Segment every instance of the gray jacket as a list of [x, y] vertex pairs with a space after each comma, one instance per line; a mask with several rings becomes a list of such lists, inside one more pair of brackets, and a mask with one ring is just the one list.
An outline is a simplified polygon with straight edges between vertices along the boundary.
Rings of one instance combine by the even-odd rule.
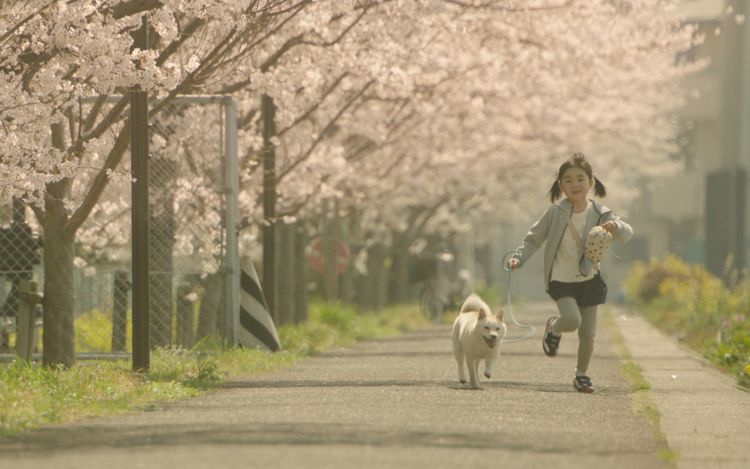
[[[552, 271], [553, 262], [567, 226], [566, 219], [572, 215], [573, 205], [566, 199], [562, 199], [559, 203], [551, 205], [539, 220], [533, 224], [523, 241], [523, 245], [517, 248], [513, 257], [519, 260], [521, 266], [547, 241], [544, 253], [544, 280], [545, 290], [548, 290]], [[588, 275], [595, 266], [593, 262], [584, 256], [585, 246], [585, 238], [584, 233], [588, 233], [593, 226], [600, 225], [611, 220], [615, 221], [619, 229], [614, 239], [624, 244], [633, 236], [633, 230], [630, 225], [615, 215], [612, 210], [592, 200], [593, 209], [587, 218], [578, 251], [579, 259], [579, 270], [582, 275]]]

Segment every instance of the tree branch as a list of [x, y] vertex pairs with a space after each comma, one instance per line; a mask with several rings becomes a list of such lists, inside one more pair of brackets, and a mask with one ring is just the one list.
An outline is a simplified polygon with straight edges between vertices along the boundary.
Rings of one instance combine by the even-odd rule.
[[317, 145], [325, 138], [327, 134], [338, 120], [346, 111], [375, 81], [371, 80], [355, 95], [347, 101], [347, 102], [328, 123], [324, 129], [320, 132], [315, 140], [305, 153], [280, 173], [277, 179], [277, 184], [281, 182], [284, 178], [286, 176], [298, 166], [310, 157]]
[[75, 233], [85, 221], [93, 209], [107, 185], [109, 177], [109, 172], [114, 170], [119, 164], [129, 145], [130, 131], [130, 118], [128, 118], [125, 123], [118, 136], [113, 147], [110, 151], [105, 163], [94, 178], [84, 199], [80, 206], [77, 208], [68, 221], [66, 229], [71, 234]]
[[125, 17], [134, 15], [156, 9], [161, 8], [164, 4], [159, 0], [127, 0], [112, 6], [107, 9], [114, 19], [121, 19]]
[[293, 128], [301, 122], [305, 120], [316, 111], [329, 95], [331, 95], [345, 77], [350, 73], [346, 72], [339, 76], [323, 94], [320, 99], [312, 106], [301, 115], [291, 124], [287, 127], [278, 132], [277, 131], [277, 136], [282, 136], [288, 131]]
[[515, 12], [519, 13], [523, 12], [542, 11], [553, 10], [567, 7], [573, 4], [573, 0], [567, 0], [557, 5], [530, 7], [510, 7], [497, 5], [500, 3], [505, 3], [504, 1], [490, 0], [480, 3], [469, 2], [464, 0], [442, 0], [446, 3], [469, 9], [488, 10], [514, 13]]
[[159, 67], [164, 64], [169, 57], [175, 53], [184, 42], [188, 39], [202, 26], [207, 23], [204, 19], [199, 18], [193, 20], [184, 28], [179, 37], [170, 43], [160, 54], [155, 63]]

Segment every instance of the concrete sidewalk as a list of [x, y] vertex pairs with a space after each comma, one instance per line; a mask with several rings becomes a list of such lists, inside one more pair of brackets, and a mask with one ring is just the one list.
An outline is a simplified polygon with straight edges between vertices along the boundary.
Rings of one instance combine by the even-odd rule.
[[[164, 468], [247, 467], [302, 468], [445, 468], [478, 466], [559, 469], [589, 467], [640, 469], [674, 467], [660, 457], [667, 447], [648, 421], [634, 410], [630, 384], [620, 370], [620, 359], [612, 342], [612, 330], [601, 324], [591, 373], [597, 392], [592, 395], [577, 394], [572, 385], [577, 339], [574, 333], [564, 336], [558, 357], [548, 359], [541, 350], [541, 331], [548, 316], [554, 313], [553, 302], [515, 307], [516, 318], [537, 327], [537, 335], [528, 341], [503, 344], [498, 374], [478, 392], [459, 387], [450, 342], [450, 326], [442, 325], [400, 337], [366, 342], [307, 359], [279, 372], [233, 380], [221, 391], [199, 398], [161, 405], [150, 411], [38, 429], [11, 440], [0, 440], [0, 468]], [[688, 365], [694, 362], [678, 348], [665, 351], [669, 340], [647, 336], [654, 333], [642, 321], [617, 319], [614, 323], [620, 327], [651, 382], [662, 414], [662, 428], [672, 449], [683, 455], [680, 465], [697, 463], [704, 467], [746, 467], [747, 428], [730, 433], [738, 438], [726, 438], [728, 425], [713, 428], [733, 416], [713, 418], [712, 427], [697, 416], [731, 407], [730, 414], [747, 416], [749, 396], [709, 369], [693, 372], [710, 376], [685, 389], [664, 387], [688, 384]], [[695, 444], [682, 435], [697, 427], [696, 437], [707, 443]], [[510, 327], [509, 336], [522, 335], [524, 331]]]
[[630, 352], [642, 369], [647, 380], [651, 386], [651, 392], [661, 414], [661, 429], [666, 436], [669, 447], [679, 455], [678, 467], [687, 469], [722, 468], [750, 468], [750, 393], [739, 388], [733, 378], [722, 373], [699, 355], [665, 336], [642, 318], [616, 310], [616, 324], [624, 336]]

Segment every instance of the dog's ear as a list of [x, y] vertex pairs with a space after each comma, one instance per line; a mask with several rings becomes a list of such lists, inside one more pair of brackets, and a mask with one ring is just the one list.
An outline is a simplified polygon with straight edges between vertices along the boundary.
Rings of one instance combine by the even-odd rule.
[[484, 308], [480, 308], [478, 315], [478, 319], [481, 320], [483, 320], [487, 317], [487, 313]]
[[496, 316], [498, 320], [503, 320], [504, 318], [504, 311], [505, 310], [501, 309], [497, 312]]

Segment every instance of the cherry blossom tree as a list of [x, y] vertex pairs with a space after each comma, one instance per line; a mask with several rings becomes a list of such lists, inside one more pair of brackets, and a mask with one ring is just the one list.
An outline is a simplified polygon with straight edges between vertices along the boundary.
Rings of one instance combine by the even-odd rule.
[[[676, 1], [612, 0], [140, 0], [51, 1], [6, 1], [0, 14], [0, 116], [6, 141], [0, 162], [0, 196], [22, 195], [33, 205], [45, 235], [45, 364], [72, 364], [72, 273], [76, 235], [87, 220], [106, 231], [106, 213], [121, 213], [123, 201], [107, 186], [128, 168], [122, 164], [129, 137], [126, 99], [109, 106], [103, 98], [81, 112], [80, 98], [124, 93], [134, 85], [147, 89], [153, 98], [152, 116], [159, 114], [175, 95], [199, 92], [234, 95], [240, 102], [242, 168], [241, 225], [246, 243], [257, 245], [262, 224], [261, 95], [271, 97], [276, 108], [277, 202], [279, 220], [317, 219], [326, 201], [337, 200], [342, 213], [356, 213], [363, 245], [391, 244], [395, 232], [412, 244], [430, 234], [448, 235], [481, 223], [492, 223], [542, 203], [557, 165], [572, 150], [588, 151], [612, 193], [626, 199], [642, 177], [655, 177], [670, 169], [676, 127], [668, 114], [681, 103], [676, 81], [699, 65], [676, 62], [677, 53], [691, 46], [693, 29], [680, 24], [673, 11]], [[132, 36], [144, 13], [149, 17], [152, 39], [149, 50], [132, 50]], [[176, 129], [169, 139], [180, 140], [195, 129]], [[87, 246], [96, 246], [95, 231], [84, 231]], [[184, 200], [194, 182], [177, 191], [176, 200]]]
[[[3, 196], [22, 195], [32, 204], [45, 236], [44, 263], [44, 362], [49, 365], [73, 363], [73, 308], [74, 300], [73, 275], [75, 236], [96, 205], [128, 147], [127, 98], [110, 107], [104, 107], [104, 97], [84, 116], [77, 113], [79, 99], [93, 95], [123, 94], [134, 85], [147, 89], [159, 103], [150, 110], [154, 116], [173, 96], [201, 89], [245, 57], [256, 41], [262, 40], [274, 23], [289, 15], [290, 3], [281, 1], [238, 1], [210, 0], [187, 2], [175, 0], [86, 1], [11, 1], [2, 9], [0, 70], [2, 74], [0, 116], [9, 146], [4, 147], [0, 173], [3, 177], [0, 192]], [[140, 26], [142, 14], [148, 14], [152, 25], [150, 50], [132, 50], [132, 33]]]
[[[655, 6], [649, 2], [513, 1], [438, 2], [384, 2], [343, 39], [328, 47], [302, 40], [254, 85], [277, 101], [279, 127], [286, 129], [280, 137], [280, 204], [294, 214], [304, 203], [314, 214], [323, 198], [347, 196], [344, 203], [361, 204], [371, 235], [387, 236], [393, 228], [402, 230], [416, 208], [430, 217], [430, 222], [414, 224], [427, 230], [452, 229], [492, 215], [509, 215], [529, 202], [518, 197], [534, 183], [544, 195], [559, 162], [571, 151], [582, 149], [592, 154], [598, 167], [612, 174], [613, 192], [626, 199], [642, 176], [656, 176], [673, 168], [670, 158], [675, 127], [668, 113], [681, 103], [676, 81], [696, 65], [675, 63], [675, 55], [691, 45], [692, 30], [676, 23], [668, 2]], [[364, 136], [376, 148], [364, 157], [347, 155], [344, 144], [351, 135]], [[298, 103], [304, 103], [301, 117], [292, 113]], [[331, 37], [338, 37], [335, 29], [328, 28]]]
[[[257, 49], [261, 75], [246, 85], [244, 107], [248, 122], [245, 147], [249, 149], [244, 176], [243, 212], [252, 243], [259, 238], [252, 230], [260, 225], [261, 189], [258, 152], [258, 94], [272, 95], [278, 109], [279, 207], [281, 216], [318, 217], [323, 200], [342, 197], [342, 203], [365, 211], [366, 238], [388, 242], [393, 229], [405, 231], [466, 229], [475, 220], [499, 213], [492, 201], [512, 198], [543, 174], [546, 179], [567, 152], [584, 148], [595, 153], [602, 166], [616, 173], [623, 189], [613, 191], [625, 199], [642, 175], [655, 176], [670, 168], [672, 124], [665, 112], [680, 103], [673, 82], [691, 69], [674, 61], [674, 54], [690, 45], [690, 29], [677, 26], [667, 9], [656, 9], [642, 2], [603, 3], [577, 2], [445, 2], [389, 2], [358, 4], [316, 2], [278, 30], [276, 39]], [[352, 137], [367, 139], [377, 151], [346, 153]], [[506, 200], [501, 215], [510, 216], [520, 205]], [[601, 26], [611, 24], [618, 35], [609, 33]], [[408, 225], [418, 212], [423, 220]], [[476, 187], [482, 187], [485, 196], [477, 198]], [[384, 193], [387, 204], [373, 195]], [[402, 198], [394, 188], [404, 188]], [[471, 192], [455, 193], [457, 187]], [[478, 171], [465, 170], [472, 164]], [[599, 47], [606, 40], [609, 48]]]

